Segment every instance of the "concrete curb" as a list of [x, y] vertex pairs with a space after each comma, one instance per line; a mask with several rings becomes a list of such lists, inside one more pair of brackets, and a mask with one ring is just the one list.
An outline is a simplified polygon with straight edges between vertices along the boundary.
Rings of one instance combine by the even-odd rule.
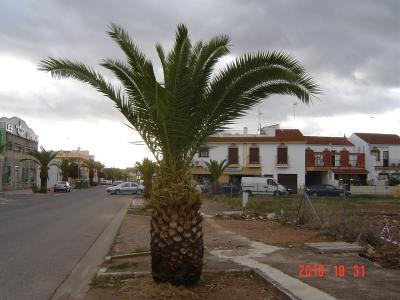
[[131, 201], [127, 201], [120, 210], [113, 218], [80, 260], [79, 261], [68, 276], [56, 290], [50, 299], [68, 299], [73, 300], [84, 299], [89, 288], [89, 284], [94, 276], [95, 276], [99, 265], [103, 262], [103, 258], [107, 253], [114, 240], [114, 238], [117, 233]]
[[109, 262], [113, 260], [114, 259], [130, 257], [146, 256], [151, 254], [151, 252], [149, 251], [144, 251], [146, 252], [142, 252], [130, 253], [117, 255], [111, 256], [107, 256], [104, 258], [104, 262]]

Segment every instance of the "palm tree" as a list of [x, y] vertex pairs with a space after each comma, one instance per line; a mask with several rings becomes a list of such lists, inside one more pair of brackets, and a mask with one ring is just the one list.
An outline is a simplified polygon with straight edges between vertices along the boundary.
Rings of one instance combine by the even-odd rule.
[[53, 150], [46, 151], [44, 147], [40, 146], [40, 151], [36, 150], [30, 150], [29, 153], [32, 158], [23, 159], [20, 161], [24, 161], [29, 160], [35, 163], [39, 166], [40, 172], [41, 185], [40, 192], [43, 193], [47, 193], [47, 187], [48, 171], [52, 162], [55, 158], [59, 152], [60, 151], [51, 151]]
[[88, 159], [90, 160], [84, 162], [84, 166], [89, 169], [89, 180], [90, 186], [93, 186], [94, 178], [94, 172], [96, 168], [97, 164], [95, 163], [97, 162], [92, 159]]
[[202, 41], [192, 44], [186, 26], [182, 24], [178, 25], [173, 47], [167, 54], [159, 43], [156, 47], [163, 71], [162, 83], [157, 80], [152, 63], [131, 39], [126, 31], [115, 24], [110, 24], [108, 33], [126, 55], [126, 61], [111, 59], [102, 60], [100, 65], [113, 73], [121, 84], [115, 87], [98, 72], [82, 63], [66, 59], [50, 58], [41, 61], [39, 69], [51, 73], [53, 77], [74, 78], [90, 85], [111, 100], [141, 137], [158, 162], [158, 167], [151, 197], [153, 209], [151, 221], [151, 242], [152, 274], [155, 281], [189, 285], [198, 281], [202, 272], [204, 248], [202, 234], [202, 217], [199, 211], [201, 204], [200, 195], [196, 190], [190, 170], [192, 160], [195, 154], [208, 137], [222, 130], [263, 99], [275, 94], [295, 96], [305, 103], [309, 103], [314, 95], [319, 92], [319, 88], [299, 62], [285, 53], [277, 52], [259, 52], [240, 56], [219, 71], [214, 69], [219, 59], [230, 52], [230, 38], [225, 35], [215, 37], [208, 41]]
[[216, 193], [216, 189], [218, 181], [218, 180], [222, 175], [224, 171], [228, 166], [229, 164], [226, 159], [220, 162], [220, 163], [216, 160], [212, 160], [211, 158], [210, 162], [203, 162], [206, 164], [208, 171], [209, 171], [212, 178], [213, 184], [213, 192]]
[[62, 180], [64, 181], [68, 181], [68, 179], [70, 171], [70, 161], [66, 158], [64, 158], [60, 160], [57, 165], [61, 172], [62, 176]]
[[101, 162], [97, 161], [95, 163], [95, 170], [97, 171], [98, 183], [100, 179], [102, 176], [103, 178], [103, 174], [102, 172], [105, 166], [101, 163]]
[[150, 198], [150, 193], [151, 195], [153, 177], [155, 173], [156, 169], [156, 163], [147, 158], [144, 158], [142, 162], [136, 162], [136, 164], [135, 165], [142, 175], [143, 177], [145, 189], [144, 197], [148, 199]]

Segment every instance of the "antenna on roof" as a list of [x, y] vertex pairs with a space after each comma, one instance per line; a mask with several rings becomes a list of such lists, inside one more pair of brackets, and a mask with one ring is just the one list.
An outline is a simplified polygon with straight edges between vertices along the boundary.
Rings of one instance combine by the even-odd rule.
[[258, 119], [258, 134], [261, 134], [262, 125], [261, 124], [261, 114], [262, 116], [261, 108], [261, 104], [259, 104]]

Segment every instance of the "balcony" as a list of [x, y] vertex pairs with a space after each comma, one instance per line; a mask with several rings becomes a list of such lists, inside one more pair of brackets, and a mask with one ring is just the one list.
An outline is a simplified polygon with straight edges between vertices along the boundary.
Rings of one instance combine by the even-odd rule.
[[384, 160], [376, 161], [375, 164], [375, 168], [378, 169], [393, 169], [397, 170], [400, 169], [400, 159], [386, 159], [388, 160], [382, 159]]
[[275, 156], [275, 166], [278, 168], [288, 168], [289, 166], [289, 157], [286, 157], [286, 161], [285, 159], [281, 159], [281, 157], [279, 160], [277, 156]]
[[261, 165], [261, 156], [257, 156], [254, 160], [254, 156], [251, 161], [249, 156], [247, 156], [247, 165], [248, 167], [253, 168], [260, 167]]
[[310, 153], [309, 151], [306, 155], [306, 168], [310, 168], [309, 170], [316, 168], [322, 171], [326, 171], [330, 168], [365, 168], [365, 161], [363, 153], [356, 153], [340, 154], [336, 154], [320, 152], [316, 152]]

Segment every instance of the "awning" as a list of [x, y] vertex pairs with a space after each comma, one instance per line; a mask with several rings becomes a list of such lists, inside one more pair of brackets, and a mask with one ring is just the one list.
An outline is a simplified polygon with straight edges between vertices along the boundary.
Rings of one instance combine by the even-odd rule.
[[364, 168], [332, 168], [332, 172], [334, 172], [336, 174], [368, 174], [368, 171]]

